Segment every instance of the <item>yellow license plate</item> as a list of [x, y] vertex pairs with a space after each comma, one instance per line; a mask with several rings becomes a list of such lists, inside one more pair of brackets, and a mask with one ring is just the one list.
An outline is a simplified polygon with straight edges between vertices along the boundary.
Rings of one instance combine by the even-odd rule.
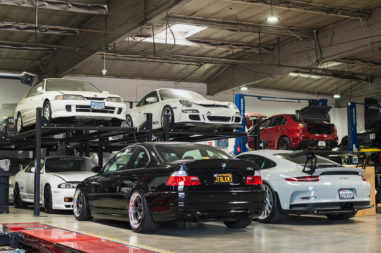
[[224, 174], [214, 174], [215, 183], [232, 183], [233, 181], [232, 174], [230, 173], [226, 173]]

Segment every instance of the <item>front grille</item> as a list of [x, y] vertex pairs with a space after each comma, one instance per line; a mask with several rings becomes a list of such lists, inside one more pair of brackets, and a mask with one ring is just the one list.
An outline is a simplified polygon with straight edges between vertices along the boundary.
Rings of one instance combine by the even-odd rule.
[[229, 122], [231, 119], [231, 117], [217, 116], [207, 116], [208, 120], [211, 121], [225, 122]]
[[105, 113], [114, 114], [115, 110], [115, 107], [107, 107], [107, 106], [103, 109], [92, 109], [91, 106], [87, 105], [76, 105], [76, 112], [84, 112], [101, 113]]
[[226, 105], [221, 105], [207, 104], [198, 104], [201, 106], [209, 108], [228, 108], [228, 106]]
[[85, 97], [86, 100], [100, 101], [104, 101], [105, 99], [106, 98], [94, 97]]

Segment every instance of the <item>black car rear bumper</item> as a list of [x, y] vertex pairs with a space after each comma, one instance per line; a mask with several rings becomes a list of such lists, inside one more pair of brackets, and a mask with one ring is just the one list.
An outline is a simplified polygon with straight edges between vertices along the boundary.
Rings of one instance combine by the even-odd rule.
[[298, 204], [290, 205], [290, 209], [288, 210], [284, 210], [285, 212], [290, 213], [298, 213], [296, 214], [305, 213], [320, 213], [343, 212], [347, 212], [355, 210], [359, 210], [364, 209], [371, 208], [371, 206], [369, 201], [358, 201], [356, 202], [340, 202], [324, 203], [302, 204]]
[[181, 193], [174, 192], [170, 194], [171, 198], [167, 193], [167, 199], [159, 206], [155, 206], [156, 201], [151, 201], [151, 212], [154, 220], [158, 222], [164, 222], [174, 220], [196, 221], [219, 220], [231, 220], [243, 217], [254, 218], [260, 216], [265, 205], [265, 193], [261, 190], [256, 191], [224, 192], [179, 192]]
[[338, 142], [336, 141], [325, 141], [326, 145], [327, 146], [319, 146], [318, 143], [320, 141], [316, 140], [301, 140], [299, 144], [296, 149], [317, 149], [322, 150], [331, 149], [337, 146], [338, 144]]

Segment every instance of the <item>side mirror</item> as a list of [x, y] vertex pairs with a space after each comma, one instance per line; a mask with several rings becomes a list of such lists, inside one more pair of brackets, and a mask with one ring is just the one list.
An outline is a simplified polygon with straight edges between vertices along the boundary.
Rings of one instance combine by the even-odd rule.
[[35, 167], [34, 167], [32, 168], [31, 169], [31, 173], [35, 173]]
[[100, 173], [102, 171], [102, 167], [98, 165], [94, 167], [90, 170], [94, 173]]
[[146, 102], [150, 103], [154, 103], [157, 102], [157, 98], [153, 97], [148, 97], [147, 99], [146, 97]]
[[20, 163], [19, 168], [20, 171], [23, 170], [23, 167]]
[[38, 93], [43, 93], [43, 88], [42, 87], [38, 87], [37, 90]]
[[109, 91], [102, 91], [103, 94], [109, 94]]

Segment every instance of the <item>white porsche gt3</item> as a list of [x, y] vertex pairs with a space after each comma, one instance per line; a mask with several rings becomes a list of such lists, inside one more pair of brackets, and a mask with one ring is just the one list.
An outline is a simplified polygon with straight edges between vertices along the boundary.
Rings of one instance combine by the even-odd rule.
[[237, 158], [255, 162], [261, 170], [261, 174], [263, 182], [263, 186], [267, 194], [266, 201], [266, 207], [259, 219], [260, 222], [267, 223], [275, 223], [283, 221], [287, 216], [287, 214], [304, 214], [308, 213], [319, 214], [324, 214], [331, 219], [347, 219], [353, 217], [357, 212], [357, 210], [370, 208], [370, 184], [362, 178], [363, 170], [358, 168], [348, 168], [323, 157], [317, 156], [310, 152], [296, 151], [297, 152], [273, 150], [257, 150], [238, 155]]
[[54, 78], [49, 78], [42, 81], [31, 88], [24, 98], [20, 100], [15, 109], [16, 128], [17, 132], [21, 132], [26, 126], [34, 125], [36, 121], [36, 108], [41, 106], [43, 112], [43, 116], [49, 121], [53, 119], [62, 118], [73, 118], [77, 120], [91, 120], [112, 121], [113, 125], [119, 126], [125, 119], [126, 106], [123, 100], [120, 96], [101, 91], [90, 83], [84, 81]]
[[127, 110], [126, 119], [123, 125], [130, 127], [141, 127], [146, 121], [145, 113], [152, 113], [153, 117], [153, 129], [163, 128], [164, 124], [165, 115], [168, 115], [170, 125], [193, 126], [201, 126], [236, 129], [234, 128], [241, 128], [241, 116], [235, 104], [230, 102], [221, 102], [208, 100], [199, 94], [189, 90], [164, 88], [152, 91], [140, 100], [134, 108]]
[[[41, 160], [40, 191], [40, 202], [44, 207], [46, 212], [50, 213], [56, 210], [72, 210], [73, 206], [73, 198], [77, 184], [88, 177], [96, 175], [90, 170], [97, 165], [93, 160], [83, 157], [77, 157], [64, 156], [60, 157], [48, 157]], [[20, 208], [24, 207], [28, 204], [34, 204], [34, 176], [35, 168], [34, 161], [16, 174], [13, 181], [14, 187], [14, 204], [16, 208]]]

